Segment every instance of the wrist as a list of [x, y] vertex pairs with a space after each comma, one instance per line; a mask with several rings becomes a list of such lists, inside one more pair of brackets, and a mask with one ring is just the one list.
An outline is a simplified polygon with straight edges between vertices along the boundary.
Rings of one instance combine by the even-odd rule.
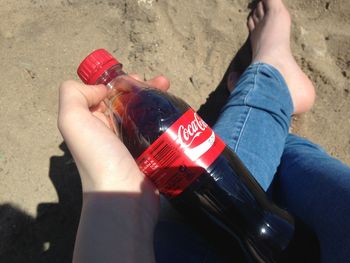
[[[128, 154], [123, 155], [121, 154], [117, 157], [112, 158], [100, 159], [96, 158], [90, 162], [81, 163], [77, 162], [78, 167], [82, 183], [83, 192], [125, 192], [140, 193], [144, 190], [154, 192], [155, 190], [152, 184], [149, 183], [137, 166], [135, 160]], [[90, 164], [91, 162], [95, 163], [91, 168]]]
[[128, 262], [154, 262], [153, 245], [153, 235], [155, 226], [157, 219], [158, 205], [147, 203], [147, 195], [141, 194], [121, 192], [85, 192], [83, 196], [83, 205], [77, 238], [74, 255], [74, 262], [115, 262], [115, 258], [123, 258]]
[[130, 182], [126, 181], [111, 182], [107, 183], [90, 185], [90, 187], [83, 187], [83, 206], [89, 206], [100, 207], [108, 211], [112, 212], [117, 209], [120, 216], [128, 216], [131, 214], [135, 217], [140, 218], [144, 218], [144, 222], [150, 226], [155, 225], [158, 218], [159, 210], [159, 195], [153, 184], [144, 178], [143, 179]]
[[97, 211], [99, 216], [109, 215], [112, 218], [123, 218], [128, 225], [138, 228], [141, 227], [150, 228], [154, 227], [158, 219], [159, 205], [159, 198], [155, 193], [151, 195], [146, 193], [116, 192], [85, 192], [83, 195], [83, 209], [85, 209]]

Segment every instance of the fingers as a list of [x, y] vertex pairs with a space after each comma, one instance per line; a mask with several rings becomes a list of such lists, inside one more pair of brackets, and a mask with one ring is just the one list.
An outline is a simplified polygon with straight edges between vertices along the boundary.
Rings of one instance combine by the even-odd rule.
[[107, 117], [104, 113], [99, 111], [94, 111], [96, 112], [92, 112], [92, 116], [93, 115], [103, 122], [108, 128], [112, 129], [113, 126], [111, 122], [111, 119]]
[[105, 110], [103, 100], [107, 96], [108, 90], [104, 85], [92, 86], [82, 84], [75, 81], [65, 81], [61, 86], [59, 90], [59, 102], [58, 123], [58, 127], [62, 134], [66, 134], [75, 129], [75, 125], [80, 121], [89, 119], [91, 115], [91, 111], [96, 112], [101, 112]]
[[169, 79], [164, 76], [158, 76], [156, 77], [151, 79], [145, 82], [151, 85], [150, 86], [157, 88], [161, 90], [166, 91], [168, 90], [170, 86], [170, 82]]
[[75, 107], [80, 107], [87, 108], [99, 106], [102, 101], [107, 97], [108, 89], [103, 85], [85, 85], [71, 80], [65, 82], [61, 85], [59, 93], [60, 107], [70, 107], [68, 108]]
[[[64, 108], [69, 108], [70, 110], [80, 108], [90, 109], [93, 112], [97, 111], [99, 112], [103, 112], [106, 110], [106, 106], [103, 101], [107, 96], [108, 92], [108, 88], [103, 85], [85, 85], [75, 81], [70, 80], [63, 83], [60, 88], [59, 102], [60, 112]], [[158, 76], [145, 82], [150, 86], [165, 91], [169, 89], [170, 83], [166, 77], [162, 76]], [[137, 80], [142, 81], [138, 75], [129, 75]]]
[[145, 82], [144, 81], [138, 74], [129, 74], [129, 76], [141, 82]]
[[164, 76], [161, 75], [153, 78], [147, 81], [144, 81], [139, 75], [135, 74], [130, 74], [131, 77], [139, 81], [147, 83], [150, 86], [159, 89], [163, 91], [167, 91], [168, 90], [170, 86], [170, 82], [169, 79]]
[[105, 113], [108, 108], [105, 102], [103, 101], [101, 101], [98, 105], [90, 107], [90, 111], [93, 112], [98, 112]]

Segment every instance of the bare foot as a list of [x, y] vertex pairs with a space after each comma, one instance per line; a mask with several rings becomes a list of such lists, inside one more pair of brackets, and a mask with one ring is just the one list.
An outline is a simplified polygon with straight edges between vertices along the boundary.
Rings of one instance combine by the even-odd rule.
[[291, 52], [290, 45], [290, 39], [291, 19], [287, 9], [281, 0], [261, 0], [255, 9], [249, 17], [247, 22], [250, 33], [250, 37], [253, 55], [253, 62], [263, 62], [271, 65], [278, 69], [284, 78], [290, 91], [294, 107], [294, 115], [308, 111], [313, 105], [315, 98], [315, 90], [313, 85], [309, 78], [303, 72], [296, 62]]
[[231, 62], [227, 71], [225, 74], [226, 78], [226, 82], [227, 88], [231, 93], [233, 91], [240, 77], [247, 68], [251, 63], [252, 59], [252, 50], [251, 46], [250, 39], [248, 38], [235, 55]]
[[230, 94], [234, 89], [236, 85], [236, 84], [238, 81], [241, 74], [239, 72], [235, 71], [231, 71], [228, 75], [227, 80], [227, 89], [229, 90]]

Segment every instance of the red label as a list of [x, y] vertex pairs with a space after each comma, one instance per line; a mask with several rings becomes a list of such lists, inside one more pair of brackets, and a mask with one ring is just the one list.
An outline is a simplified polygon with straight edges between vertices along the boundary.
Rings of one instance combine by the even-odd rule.
[[183, 191], [213, 163], [221, 153], [225, 147], [224, 143], [200, 117], [191, 109], [184, 114], [170, 127], [144, 152], [136, 160], [140, 169], [155, 185], [161, 193], [173, 198], [178, 195]]

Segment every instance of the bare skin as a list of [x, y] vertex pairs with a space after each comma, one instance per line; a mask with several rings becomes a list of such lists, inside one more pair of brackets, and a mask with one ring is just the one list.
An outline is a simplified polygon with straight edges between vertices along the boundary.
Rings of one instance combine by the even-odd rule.
[[290, 91], [294, 107], [294, 114], [299, 114], [308, 111], [313, 105], [315, 98], [315, 90], [313, 84], [297, 64], [292, 54], [290, 45], [291, 18], [287, 9], [281, 0], [261, 0], [255, 9], [249, 17], [247, 23], [249, 31], [253, 55], [252, 63], [257, 62], [263, 62], [271, 65], [278, 69], [284, 78]]
[[240, 75], [239, 73], [235, 71], [231, 71], [228, 76], [227, 81], [227, 87], [230, 92], [232, 92], [239, 79]]
[[[159, 204], [158, 196], [153, 185], [144, 178], [132, 157], [123, 144], [110, 128], [105, 114], [106, 108], [103, 101], [108, 96], [108, 90], [104, 85], [88, 86], [72, 81], [67, 81], [60, 87], [60, 96], [58, 126], [76, 162], [81, 177], [84, 196], [82, 214], [76, 241], [73, 262], [114, 262], [118, 259], [124, 262], [154, 262], [152, 242], [154, 229], [158, 214]], [[289, 44], [291, 22], [289, 14], [281, 0], [262, 0], [249, 18], [248, 23], [251, 40], [253, 56], [253, 63], [258, 61], [270, 64], [277, 68], [285, 79], [291, 94], [294, 106], [294, 113], [302, 113], [311, 108], [315, 95], [314, 88], [311, 82], [299, 67], [292, 56]], [[169, 89], [169, 81], [163, 77], [159, 77], [146, 82], [151, 86], [164, 90]], [[229, 81], [235, 82], [240, 75], [231, 74]]]
[[[73, 81], [65, 81], [60, 89], [58, 125], [62, 135], [74, 158], [81, 177], [83, 193], [83, 204], [78, 232], [76, 238], [73, 262], [93, 263], [98, 262], [154, 262], [153, 247], [153, 231], [158, 218], [159, 202], [159, 197], [153, 185], [147, 180], [137, 167], [136, 163], [126, 148], [109, 126], [109, 122], [105, 112], [107, 108], [104, 102], [108, 94], [108, 88], [102, 85], [86, 85]], [[149, 85], [165, 91], [169, 88], [169, 81], [164, 77], [160, 76], [145, 82]]]

